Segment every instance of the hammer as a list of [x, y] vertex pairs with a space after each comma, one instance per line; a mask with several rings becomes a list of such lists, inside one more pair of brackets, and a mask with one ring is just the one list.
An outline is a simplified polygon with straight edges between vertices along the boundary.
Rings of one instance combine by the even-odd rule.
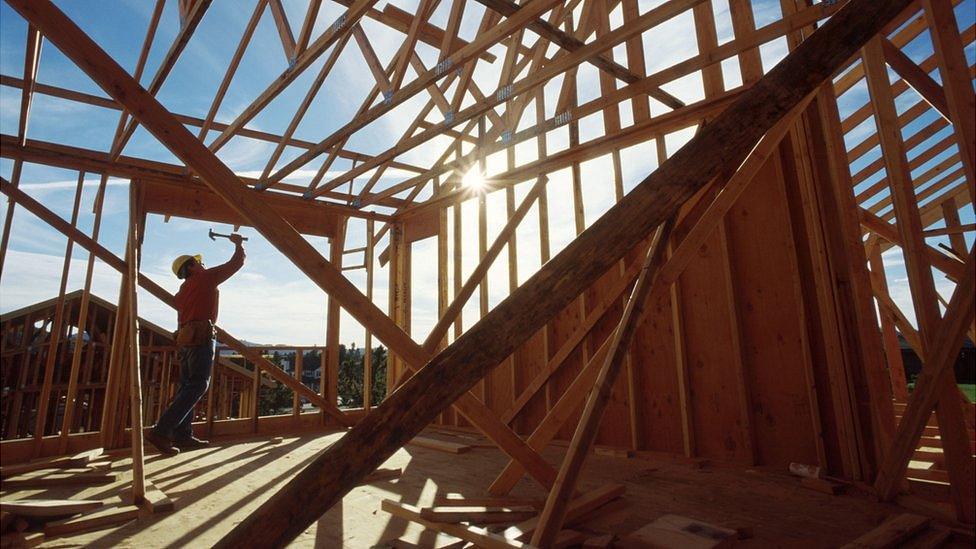
[[[216, 237], [227, 238], [229, 239], [231, 235], [222, 234], [218, 233], [215, 233], [212, 228], [209, 231], [208, 235], [210, 239], [215, 241]], [[248, 238], [246, 237], [242, 237], [243, 242], [248, 240]]]

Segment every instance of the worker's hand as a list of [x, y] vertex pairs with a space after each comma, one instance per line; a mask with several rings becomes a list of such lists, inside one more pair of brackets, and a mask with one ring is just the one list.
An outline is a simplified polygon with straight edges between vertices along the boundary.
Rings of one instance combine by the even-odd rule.
[[230, 235], [229, 236], [229, 240], [235, 244], [236, 246], [240, 247], [242, 246], [243, 238], [240, 234], [234, 233]]

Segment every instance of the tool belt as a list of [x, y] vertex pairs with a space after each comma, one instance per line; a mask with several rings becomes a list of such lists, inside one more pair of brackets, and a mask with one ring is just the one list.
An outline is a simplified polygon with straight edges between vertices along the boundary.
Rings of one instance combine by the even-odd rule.
[[175, 339], [177, 347], [188, 347], [202, 345], [208, 343], [214, 338], [215, 332], [214, 326], [212, 322], [208, 320], [197, 320], [185, 323], [179, 327], [175, 334]]

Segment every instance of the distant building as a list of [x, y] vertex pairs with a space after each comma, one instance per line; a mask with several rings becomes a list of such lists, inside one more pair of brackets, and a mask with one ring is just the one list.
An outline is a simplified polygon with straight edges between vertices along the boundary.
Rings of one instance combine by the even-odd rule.
[[[955, 375], [957, 383], [970, 384], [976, 383], [976, 347], [972, 341], [967, 338], [964, 342], [954, 366]], [[899, 343], [905, 370], [906, 379], [910, 380], [915, 378], [921, 372], [922, 363], [918, 356], [902, 335], [898, 334]]]

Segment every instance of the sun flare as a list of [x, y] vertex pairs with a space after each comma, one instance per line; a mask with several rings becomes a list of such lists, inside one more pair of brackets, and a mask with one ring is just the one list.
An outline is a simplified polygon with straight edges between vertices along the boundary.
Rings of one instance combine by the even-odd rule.
[[477, 167], [473, 167], [463, 176], [462, 181], [463, 186], [475, 190], [479, 190], [485, 188], [485, 178], [482, 172]]

